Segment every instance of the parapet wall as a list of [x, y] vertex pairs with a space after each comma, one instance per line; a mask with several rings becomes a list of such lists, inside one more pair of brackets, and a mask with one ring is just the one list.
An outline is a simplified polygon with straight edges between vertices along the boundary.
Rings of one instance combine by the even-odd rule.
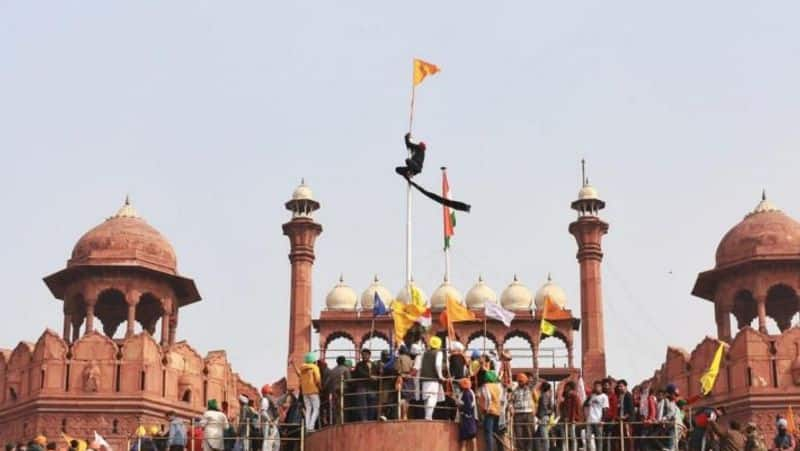
[[[353, 423], [329, 427], [306, 436], [305, 443], [305, 451], [373, 451], [377, 450], [388, 451], [428, 450], [443, 451], [460, 451], [460, 445], [458, 439], [458, 424], [448, 421], [436, 421], [413, 420], [409, 421], [397, 421]], [[484, 448], [479, 445], [480, 450]]]

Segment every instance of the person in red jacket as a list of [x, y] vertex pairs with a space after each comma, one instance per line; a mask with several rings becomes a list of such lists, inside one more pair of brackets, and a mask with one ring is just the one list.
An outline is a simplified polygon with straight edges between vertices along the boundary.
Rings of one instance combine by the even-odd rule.
[[200, 424], [201, 418], [194, 418], [193, 427], [191, 433], [191, 438], [188, 446], [187, 447], [187, 451], [203, 451], [203, 446], [204, 434], [202, 426]]
[[578, 391], [575, 381], [568, 381], [564, 387], [562, 403], [560, 407], [561, 415], [561, 421], [564, 423], [570, 451], [577, 451], [577, 444], [578, 446], [576, 423], [580, 423], [584, 421], [583, 416], [583, 406], [581, 401], [581, 397]]

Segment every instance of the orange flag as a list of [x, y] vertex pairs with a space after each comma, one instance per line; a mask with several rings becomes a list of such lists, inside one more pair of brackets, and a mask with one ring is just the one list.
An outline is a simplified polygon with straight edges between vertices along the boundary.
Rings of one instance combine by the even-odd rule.
[[463, 321], [467, 321], [476, 319], [475, 314], [469, 310], [463, 305], [452, 298], [448, 296], [445, 308], [440, 315], [440, 324], [447, 328], [449, 336], [451, 340], [455, 338], [455, 332], [453, 326], [453, 322]]
[[788, 423], [787, 430], [790, 434], [795, 434], [796, 432], [796, 425], [792, 407], [788, 406], [787, 410], [787, 414], [786, 418]]
[[543, 318], [550, 320], [570, 319], [570, 315], [564, 310], [552, 301], [548, 295], [545, 299], [543, 310]]
[[432, 75], [437, 73], [440, 71], [439, 67], [434, 64], [415, 58], [413, 61], [413, 86], [419, 85], [428, 75]]

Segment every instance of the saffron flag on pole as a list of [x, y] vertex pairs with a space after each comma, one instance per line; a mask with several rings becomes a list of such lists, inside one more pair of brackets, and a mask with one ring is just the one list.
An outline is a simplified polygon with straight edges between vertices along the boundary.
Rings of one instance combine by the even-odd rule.
[[475, 314], [460, 303], [454, 299], [448, 296], [446, 300], [446, 305], [439, 318], [442, 326], [447, 328], [449, 336], [451, 340], [455, 338], [455, 332], [453, 326], [453, 322], [467, 321], [476, 319]]
[[499, 305], [493, 302], [486, 301], [484, 308], [484, 313], [486, 317], [492, 318], [497, 320], [503, 323], [506, 327], [510, 327], [511, 323], [515, 316], [514, 312], [505, 309]]
[[547, 336], [551, 336], [555, 334], [556, 328], [551, 322], [546, 319], [550, 317], [547, 313], [552, 313], [555, 309], [552, 301], [549, 296], [545, 297], [545, 298], [540, 325], [540, 334]]
[[788, 424], [787, 427], [787, 432], [794, 435], [796, 432], [796, 425], [793, 410], [791, 406], [788, 406], [787, 411], [786, 419]]
[[711, 392], [715, 384], [719, 371], [722, 359], [725, 343], [720, 342], [712, 361], [707, 371], [703, 375], [700, 380], [701, 384], [701, 393], [705, 396]]
[[[447, 250], [450, 248], [452, 236], [454, 235], [454, 229], [456, 222], [455, 212], [451, 208], [446, 205], [443, 205], [444, 242], [444, 249]], [[446, 172], [443, 167], [442, 178], [442, 191], [444, 199], [450, 199], [450, 188]]]
[[405, 304], [396, 300], [391, 304], [392, 315], [394, 324], [394, 333], [395, 339], [398, 343], [402, 342], [407, 332], [417, 321], [424, 312], [419, 310], [414, 304]]
[[439, 67], [434, 64], [425, 61], [420, 59], [415, 58], [413, 61], [413, 87], [419, 85], [427, 76], [435, 74], [440, 71]]

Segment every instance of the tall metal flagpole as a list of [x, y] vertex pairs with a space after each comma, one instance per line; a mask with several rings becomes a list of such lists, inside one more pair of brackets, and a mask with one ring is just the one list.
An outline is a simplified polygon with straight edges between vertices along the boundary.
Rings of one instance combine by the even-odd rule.
[[[443, 211], [444, 215], [443, 220], [443, 238], [444, 248], [445, 270], [445, 281], [450, 282], [450, 261], [449, 246], [447, 240], [447, 233], [448, 231], [446, 226], [450, 212], [448, 206], [443, 206]], [[446, 173], [447, 167], [441, 167], [443, 179], [443, 195], [446, 199], [450, 199], [449, 190], [449, 182], [447, 186], [447, 192], [445, 192], [445, 187]]]
[[[409, 301], [412, 297], [411, 287], [412, 267], [412, 230], [411, 226], [412, 206], [412, 188], [409, 180], [407, 183], [407, 207], [406, 214], [407, 218], [406, 227], [406, 283], [408, 291]], [[409, 135], [412, 131], [415, 99], [415, 86], [412, 79], [412, 90], [410, 106], [409, 127]], [[409, 159], [411, 156], [411, 151], [409, 148]]]

